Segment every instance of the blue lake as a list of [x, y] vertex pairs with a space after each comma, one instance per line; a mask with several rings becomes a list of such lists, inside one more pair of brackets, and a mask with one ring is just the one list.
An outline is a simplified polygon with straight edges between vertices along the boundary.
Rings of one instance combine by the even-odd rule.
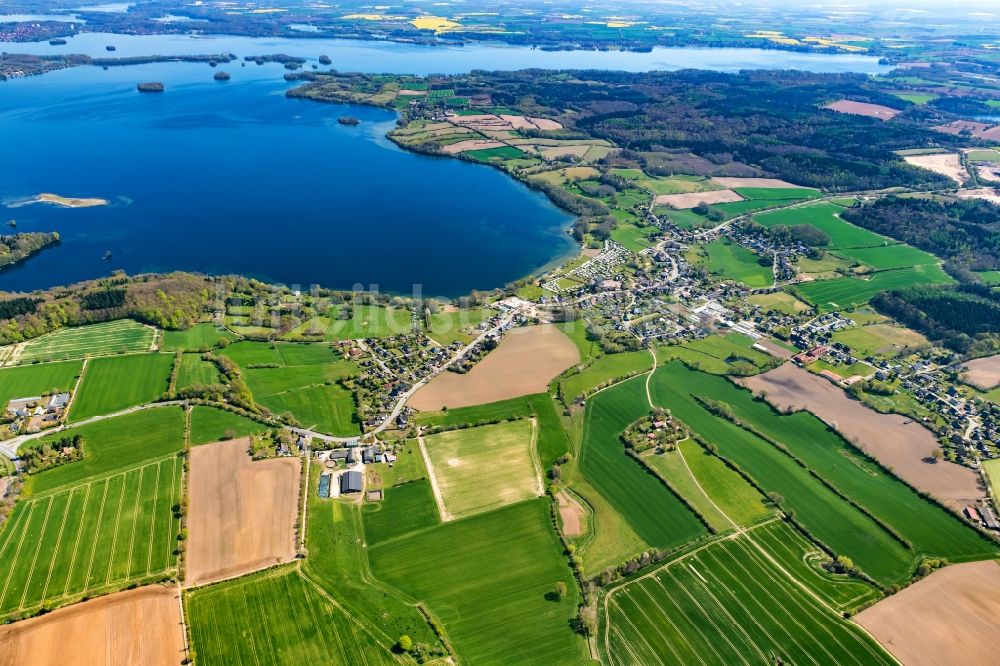
[[[202, 64], [158, 64], [117, 68], [76, 68], [0, 84], [0, 201], [13, 202], [43, 192], [110, 199], [110, 207], [67, 209], [43, 205], [0, 209], [0, 223], [16, 218], [18, 230], [58, 230], [63, 243], [0, 275], [1, 290], [31, 290], [102, 276], [117, 268], [132, 273], [181, 269], [216, 274], [237, 273], [291, 285], [349, 288], [355, 285], [408, 294], [417, 284], [425, 295], [452, 296], [503, 285], [569, 256], [577, 249], [565, 231], [572, 219], [543, 198], [495, 169], [446, 158], [434, 158], [403, 152], [384, 138], [396, 115], [386, 110], [328, 105], [286, 98], [281, 66], [231, 63], [223, 67], [234, 77], [226, 84], [212, 81], [213, 70]], [[226, 37], [198, 39], [182, 36], [132, 37], [82, 34], [62, 49], [80, 53], [84, 38], [97, 56], [112, 42], [122, 55], [207, 52], [329, 54], [340, 69], [418, 73], [527, 66], [624, 68], [623, 62], [644, 69], [665, 67], [628, 60], [655, 54], [552, 53], [500, 46], [433, 48], [396, 44], [323, 40], [254, 40]], [[794, 63], [803, 55], [769, 50], [756, 54], [740, 50], [742, 61], [765, 56], [775, 68], [786, 55]], [[136, 81], [163, 80], [168, 92], [154, 95], [136, 93]], [[363, 120], [359, 127], [341, 126], [335, 121], [346, 112]], [[835, 56], [823, 56], [822, 64], [853, 69]], [[871, 67], [873, 59], [864, 59], [856, 67]], [[17, 47], [57, 48], [34, 44]]]

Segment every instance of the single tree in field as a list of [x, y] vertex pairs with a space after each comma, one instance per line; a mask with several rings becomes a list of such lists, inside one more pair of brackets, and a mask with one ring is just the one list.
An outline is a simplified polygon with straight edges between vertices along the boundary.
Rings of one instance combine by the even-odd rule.
[[403, 635], [399, 637], [396, 646], [399, 652], [408, 652], [412, 649], [413, 645], [412, 639], [407, 635]]
[[560, 600], [564, 599], [567, 593], [567, 588], [566, 584], [562, 581], [558, 581], [555, 585], [553, 591], [553, 595], [556, 600]]
[[941, 461], [944, 456], [944, 451], [939, 447], [933, 450], [931, 455], [935, 463]]

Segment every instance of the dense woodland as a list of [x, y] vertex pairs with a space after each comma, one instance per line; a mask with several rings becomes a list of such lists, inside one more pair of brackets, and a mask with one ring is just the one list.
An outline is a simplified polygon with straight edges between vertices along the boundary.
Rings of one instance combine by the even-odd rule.
[[956, 286], [918, 286], [882, 293], [874, 297], [871, 302], [876, 309], [951, 349], [962, 354], [980, 355], [997, 352], [1000, 347], [1000, 295], [987, 287], [975, 284], [963, 284]]
[[945, 202], [929, 199], [887, 197], [845, 210], [841, 216], [851, 223], [905, 242], [948, 260], [959, 272], [973, 270], [990, 270], [1000, 268], [1000, 207], [982, 200], [974, 199]]

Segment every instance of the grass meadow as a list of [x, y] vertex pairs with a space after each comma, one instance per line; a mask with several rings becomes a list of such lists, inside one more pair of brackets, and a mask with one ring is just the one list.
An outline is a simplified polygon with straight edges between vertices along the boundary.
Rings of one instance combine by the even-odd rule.
[[843, 208], [832, 203], [823, 202], [801, 207], [763, 213], [754, 216], [754, 221], [766, 227], [781, 225], [792, 226], [802, 224], [809, 224], [825, 232], [831, 239], [826, 248], [830, 249], [875, 247], [894, 242], [890, 239], [849, 223], [838, 216]]
[[436, 478], [446, 511], [452, 519], [474, 515], [537, 496], [541, 489], [541, 471], [533, 450], [535, 434], [533, 425], [529, 420], [523, 419], [491, 425], [448, 431], [426, 437], [424, 443], [432, 469], [427, 470]]
[[870, 278], [848, 277], [799, 283], [793, 287], [794, 293], [822, 311], [828, 311], [866, 303], [879, 292], [921, 284], [946, 284], [954, 281], [938, 265], [921, 265], [875, 273]]
[[567, 376], [559, 382], [560, 393], [563, 399], [568, 402], [580, 395], [593, 389], [607, 381], [644, 371], [652, 370], [653, 360], [648, 351], [635, 351], [601, 356], [581, 371]]
[[83, 358], [89, 356], [149, 351], [153, 341], [154, 333], [152, 328], [144, 326], [132, 320], [118, 320], [109, 322], [60, 329], [54, 332], [26, 342], [20, 358], [21, 364], [29, 362]]
[[182, 389], [195, 385], [208, 385], [220, 383], [220, 374], [216, 366], [211, 362], [203, 360], [200, 354], [192, 353], [186, 353], [181, 356], [177, 379], [177, 388]]
[[192, 352], [203, 352], [212, 350], [221, 340], [232, 341], [237, 338], [231, 332], [212, 323], [199, 323], [186, 330], [178, 331], [163, 331], [162, 335], [161, 350], [171, 352], [177, 351]]
[[707, 256], [703, 262], [706, 269], [712, 278], [719, 280], [733, 280], [754, 288], [770, 286], [775, 281], [770, 260], [765, 266], [759, 263], [760, 256], [734, 242], [721, 238], [704, 245], [703, 249]]
[[657, 347], [656, 352], [658, 364], [676, 359], [684, 361], [704, 371], [714, 374], [729, 374], [739, 365], [749, 365], [758, 368], [764, 368], [771, 360], [770, 356], [752, 348], [754, 341], [745, 335], [737, 333], [729, 333], [710, 336], [696, 340], [690, 340], [678, 345], [668, 345]]
[[264, 432], [268, 426], [235, 413], [209, 407], [196, 405], [192, 407], [191, 416], [190, 436], [191, 444], [195, 445], [216, 442], [221, 440], [242, 437], [253, 433]]
[[127, 408], [157, 400], [167, 390], [174, 359], [173, 355], [152, 353], [96, 358], [89, 361], [70, 409], [69, 421], [78, 421], [95, 416], [113, 413]]
[[[586, 642], [571, 631], [569, 623], [576, 613], [576, 588], [550, 520], [548, 500], [538, 499], [449, 523], [368, 549], [374, 575], [425, 604], [445, 628], [456, 651], [467, 663], [540, 665], [581, 664], [586, 658]], [[569, 593], [561, 602], [546, 598], [559, 580], [567, 585]]]
[[130, 581], [147, 582], [176, 570], [176, 537], [180, 525], [171, 508], [180, 501], [182, 461], [174, 454], [69, 486], [61, 485], [53, 492], [28, 497], [19, 502], [0, 535], [0, 617], [35, 610], [44, 604], [48, 606], [78, 600], [81, 596], [121, 588]]
[[400, 537], [413, 532], [440, 524], [440, 519], [430, 483], [425, 479], [419, 479], [384, 489], [384, 499], [378, 502], [367, 502], [363, 508], [363, 519], [365, 539], [368, 545], [374, 545]]

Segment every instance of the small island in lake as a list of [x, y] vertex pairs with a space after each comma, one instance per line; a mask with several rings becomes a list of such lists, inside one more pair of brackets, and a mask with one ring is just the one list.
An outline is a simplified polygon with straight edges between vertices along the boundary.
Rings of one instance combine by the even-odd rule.
[[56, 232], [27, 232], [0, 236], [0, 269], [4, 268], [22, 261], [50, 246], [58, 244], [60, 235]]
[[64, 45], [68, 44], [66, 40], [61, 38], [55, 38], [57, 39], [53, 39], [49, 40], [49, 44], [55, 46]]
[[219, 81], [226, 81], [230, 80], [231, 76], [228, 72], [223, 71], [219, 71], [214, 74], [214, 80]]
[[105, 47], [107, 52], [112, 52], [116, 51], [116, 46], [112, 45], [108, 45]]
[[160, 82], [146, 82], [144, 83], [139, 83], [137, 86], [138, 91], [146, 93], [160, 92], [164, 92], [164, 84]]
[[338, 118], [338, 123], [344, 125], [350, 125], [352, 126], [360, 124], [360, 120], [358, 118], [350, 116], [342, 116]]
[[66, 197], [51, 193], [42, 193], [37, 196], [14, 202], [9, 202], [6, 204], [8, 208], [14, 208], [34, 204], [47, 204], [56, 205], [69, 208], [86, 208], [90, 207], [103, 206], [109, 204], [108, 200], [100, 198], [86, 198]]
[[330, 57], [326, 55], [320, 55], [318, 59], [318, 62], [323, 65], [328, 65], [332, 64], [332, 61]]

